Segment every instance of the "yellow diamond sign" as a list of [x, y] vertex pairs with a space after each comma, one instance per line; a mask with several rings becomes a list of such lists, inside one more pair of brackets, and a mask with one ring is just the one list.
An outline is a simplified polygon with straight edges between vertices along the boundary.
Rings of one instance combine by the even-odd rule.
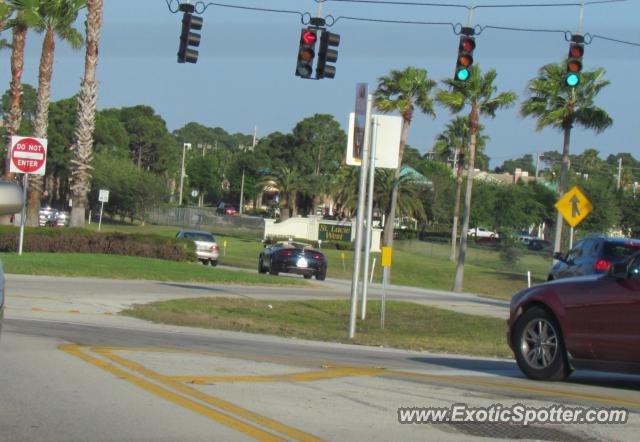
[[558, 211], [562, 214], [564, 218], [571, 227], [575, 227], [593, 210], [593, 206], [584, 194], [580, 190], [576, 185], [564, 195], [555, 205]]

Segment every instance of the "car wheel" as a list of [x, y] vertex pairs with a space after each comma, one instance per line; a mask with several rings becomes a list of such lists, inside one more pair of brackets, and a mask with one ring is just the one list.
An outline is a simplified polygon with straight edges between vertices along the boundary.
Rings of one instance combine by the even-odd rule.
[[270, 263], [269, 274], [276, 276], [280, 273], [279, 272], [275, 266], [274, 266], [272, 262]]
[[260, 257], [258, 265], [258, 271], [261, 275], [262, 274], [266, 273], [266, 269], [264, 268], [262, 259]]
[[311, 279], [312, 275], [313, 274], [304, 274], [303, 277], [304, 275], [304, 279]]
[[560, 381], [565, 379], [570, 373], [563, 340], [560, 329], [554, 317], [542, 308], [534, 307], [523, 313], [514, 327], [513, 342], [514, 351], [518, 365], [525, 375], [536, 380]]
[[210, 260], [209, 262], [211, 266], [216, 267], [218, 265], [218, 261], [216, 260]]
[[326, 270], [324, 270], [319, 272], [314, 276], [317, 278], [315, 279], [320, 281], [325, 280], [326, 276]]

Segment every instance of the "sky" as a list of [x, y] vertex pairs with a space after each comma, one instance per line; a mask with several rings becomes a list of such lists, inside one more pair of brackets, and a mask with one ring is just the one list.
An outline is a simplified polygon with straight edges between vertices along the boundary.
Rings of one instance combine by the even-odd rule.
[[[453, 76], [459, 38], [450, 25], [391, 24], [360, 21], [348, 17], [405, 21], [468, 24], [469, 16], [467, 8], [373, 4], [350, 1], [325, 0], [320, 14], [337, 19], [328, 30], [341, 36], [335, 79], [304, 80], [294, 75], [300, 32], [303, 25], [298, 14], [254, 11], [210, 5], [202, 14], [204, 22], [198, 64], [177, 64], [176, 58], [182, 15], [171, 13], [165, 0], [105, 0], [98, 71], [99, 89], [99, 109], [143, 104], [153, 107], [173, 131], [192, 121], [231, 132], [252, 133], [256, 126], [259, 138], [275, 131], [289, 133], [298, 122], [317, 113], [331, 113], [346, 131], [348, 115], [355, 108], [356, 83], [367, 83], [371, 92], [377, 87], [378, 78], [411, 65], [426, 69], [430, 78], [440, 80]], [[595, 103], [611, 114], [615, 124], [601, 135], [578, 127], [572, 132], [571, 153], [578, 154], [588, 148], [596, 148], [603, 157], [620, 152], [629, 152], [640, 159], [638, 136], [633, 131], [639, 124], [637, 108], [640, 46], [620, 44], [596, 37], [585, 47], [584, 70], [604, 67], [611, 84], [601, 92]], [[570, 46], [562, 32], [520, 32], [485, 28], [476, 38], [475, 63], [483, 69], [496, 69], [498, 92], [511, 90], [517, 94], [520, 102], [526, 97], [526, 86], [542, 65], [563, 60]], [[493, 168], [508, 159], [562, 148], [562, 133], [550, 127], [537, 133], [534, 120], [519, 117], [519, 105], [498, 112], [495, 119], [482, 119], [490, 139], [486, 148]], [[472, 18], [472, 25], [578, 32], [580, 12], [579, 6], [522, 8], [476, 8]], [[587, 5], [584, 10], [583, 33], [640, 43], [640, 3], [636, 0]], [[77, 93], [83, 73], [84, 49], [75, 51], [60, 41], [56, 48], [51, 100], [65, 99]], [[432, 149], [435, 137], [454, 116], [447, 110], [437, 106], [435, 119], [416, 112], [407, 142], [424, 153]], [[218, 4], [296, 11], [316, 16], [319, 4], [314, 0], [217, 0]], [[28, 34], [23, 82], [36, 85], [42, 37], [35, 33]], [[482, 5], [579, 3], [579, 0], [494, 0], [474, 2], [477, 7]], [[10, 50], [1, 51], [0, 84], [10, 85]], [[84, 33], [84, 15], [77, 21], [77, 28]], [[449, 0], [438, 0], [440, 4], [469, 5]], [[412, 0], [423, 4], [428, 0]]]

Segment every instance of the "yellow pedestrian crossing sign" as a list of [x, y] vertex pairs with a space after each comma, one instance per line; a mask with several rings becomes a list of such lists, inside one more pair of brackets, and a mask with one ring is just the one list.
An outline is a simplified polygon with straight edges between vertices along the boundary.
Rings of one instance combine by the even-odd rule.
[[575, 227], [577, 225], [593, 210], [593, 206], [584, 194], [580, 190], [576, 185], [554, 204], [557, 209], [571, 227]]

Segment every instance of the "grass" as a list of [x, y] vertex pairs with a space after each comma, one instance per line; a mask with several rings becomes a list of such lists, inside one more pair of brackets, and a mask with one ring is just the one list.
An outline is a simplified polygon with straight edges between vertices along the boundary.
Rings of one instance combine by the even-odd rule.
[[392, 301], [386, 303], [385, 330], [380, 329], [380, 302], [371, 301], [367, 321], [358, 321], [356, 337], [348, 340], [349, 300], [265, 301], [240, 298], [198, 298], [159, 302], [137, 306], [123, 312], [123, 314], [159, 323], [248, 332], [322, 341], [350, 343], [408, 349], [485, 356], [511, 357], [511, 353], [505, 342], [505, 329], [504, 320], [463, 314], [431, 307], [404, 302]]
[[0, 253], [0, 257], [4, 265], [5, 272], [13, 274], [41, 275], [83, 277], [95, 277], [111, 279], [140, 279], [164, 281], [183, 281], [207, 283], [302, 286], [310, 286], [307, 282], [301, 279], [287, 278], [275, 278], [264, 275], [254, 274], [206, 266], [196, 263], [175, 262], [155, 259], [125, 256], [92, 254], [24, 253], [21, 257], [14, 253]]
[[[464, 275], [464, 290], [487, 297], [509, 300], [513, 294], [527, 286], [527, 271], [531, 271], [533, 283], [545, 282], [551, 259], [547, 256], [523, 251], [521, 260], [514, 265], [507, 265], [501, 260], [498, 251], [475, 246], [472, 242], [467, 251]], [[391, 275], [393, 284], [451, 291], [456, 264], [449, 261], [450, 247], [447, 243], [432, 243], [414, 240], [395, 240]], [[214, 230], [220, 249], [220, 264], [257, 270], [258, 255], [263, 247], [258, 236], [245, 233], [233, 236]], [[122, 273], [111, 272], [111, 268], [120, 268], [111, 263], [102, 266], [99, 258], [93, 256], [90, 260], [97, 260], [95, 266], [81, 261], [79, 267], [58, 265], [58, 261], [63, 259], [62, 254], [54, 256], [50, 264], [42, 264], [40, 272], [46, 271], [61, 275], [82, 276], [124, 277], [136, 272], [129, 271], [129, 265], [123, 266]], [[329, 262], [328, 277], [343, 279], [351, 279], [353, 265], [353, 252], [328, 249], [323, 249]], [[208, 272], [201, 268], [194, 273], [181, 270], [172, 271], [144, 272], [134, 277], [141, 279], [179, 277], [181, 282], [187, 277], [195, 277], [194, 281], [225, 282], [229, 279], [216, 279], [222, 272]], [[151, 233], [172, 238], [180, 228], [174, 226], [102, 224], [102, 231], [117, 231], [125, 233]], [[381, 281], [380, 254], [371, 254], [376, 261], [373, 279], [376, 283]], [[246, 273], [236, 278], [251, 281], [262, 281], [273, 283], [273, 279], [262, 280]], [[6, 271], [25, 273], [17, 266]], [[96, 229], [98, 225], [94, 223], [86, 227]], [[7, 254], [5, 259], [10, 261], [12, 255]], [[99, 268], [104, 267], [104, 273], [100, 275]], [[38, 269], [29, 272], [38, 273]]]

